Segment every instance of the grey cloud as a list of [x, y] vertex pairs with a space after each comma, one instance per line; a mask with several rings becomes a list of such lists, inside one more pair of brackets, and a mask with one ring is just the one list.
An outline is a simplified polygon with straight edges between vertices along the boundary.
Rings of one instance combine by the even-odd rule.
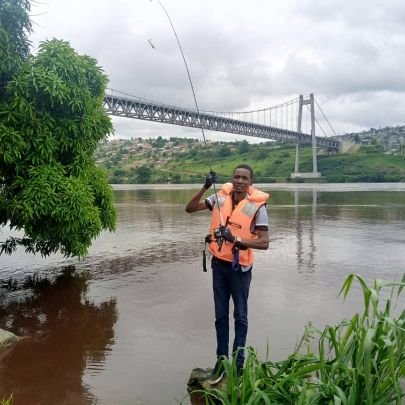
[[401, 0], [371, 0], [367, 2], [363, 0], [353, 0], [347, 1], [337, 0], [319, 1], [304, 0], [295, 2], [295, 11], [315, 23], [326, 24], [331, 21], [337, 21], [346, 26], [355, 27], [361, 26], [374, 29], [383, 27], [401, 22], [403, 25], [403, 18], [405, 14], [405, 3]]
[[[225, 111], [268, 107], [272, 103], [277, 104], [297, 95], [313, 92], [330, 106], [328, 118], [340, 127], [348, 130], [377, 125], [379, 119], [383, 126], [404, 122], [401, 97], [405, 99], [405, 75], [402, 68], [405, 61], [405, 32], [400, 21], [405, 19], [405, 3], [401, 0], [349, 0], [273, 2], [262, 0], [223, 2], [174, 0], [164, 2], [178, 33], [189, 67], [201, 109]], [[192, 108], [194, 103], [186, 72], [176, 41], [166, 17], [156, 2], [145, 0], [112, 2], [91, 0], [84, 2], [77, 0], [48, 0], [47, 15], [40, 16], [36, 42], [46, 36], [67, 39], [78, 51], [95, 57], [110, 77], [110, 87], [133, 95]], [[133, 129], [142, 134], [171, 133], [194, 134], [193, 130], [129, 120], [125, 122], [116, 121], [117, 132], [130, 133]], [[155, 49], [151, 48], [148, 39], [152, 39]], [[400, 94], [391, 99], [387, 94]]]

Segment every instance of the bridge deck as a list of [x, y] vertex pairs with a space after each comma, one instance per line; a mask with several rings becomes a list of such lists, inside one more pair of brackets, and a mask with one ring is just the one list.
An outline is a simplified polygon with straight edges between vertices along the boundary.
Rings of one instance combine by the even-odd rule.
[[[104, 99], [104, 108], [107, 113], [112, 115], [176, 125], [198, 128], [203, 128], [207, 130], [217, 131], [288, 142], [304, 144], [312, 144], [312, 139], [311, 135], [274, 127], [237, 120], [205, 113], [198, 114], [195, 110], [190, 110], [177, 107], [150, 102], [142, 100], [133, 99], [111, 95], [106, 95]], [[332, 149], [339, 149], [339, 141], [333, 138], [320, 137], [316, 137], [317, 145]]]

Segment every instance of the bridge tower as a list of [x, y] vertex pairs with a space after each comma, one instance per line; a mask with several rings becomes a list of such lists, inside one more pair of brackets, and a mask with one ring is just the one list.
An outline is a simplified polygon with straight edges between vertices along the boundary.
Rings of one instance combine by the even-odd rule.
[[304, 105], [309, 105], [310, 110], [311, 122], [312, 153], [313, 171], [309, 173], [299, 173], [299, 143], [296, 144], [296, 150], [295, 169], [294, 173], [291, 173], [291, 178], [317, 178], [321, 177], [321, 173], [317, 169], [317, 151], [315, 131], [315, 113], [314, 96], [312, 92], [308, 99], [304, 99], [303, 95], [299, 95], [299, 103], [297, 123], [297, 132], [302, 134], [302, 114]]

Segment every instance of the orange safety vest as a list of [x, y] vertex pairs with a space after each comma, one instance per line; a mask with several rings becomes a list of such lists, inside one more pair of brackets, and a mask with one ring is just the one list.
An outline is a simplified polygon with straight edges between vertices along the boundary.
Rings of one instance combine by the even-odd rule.
[[[244, 239], [256, 239], [257, 235], [251, 232], [251, 224], [259, 208], [266, 203], [269, 198], [269, 194], [265, 193], [250, 186], [248, 190], [246, 198], [240, 201], [236, 207], [232, 210], [232, 200], [231, 193], [233, 189], [232, 183], [225, 183], [217, 194], [217, 201], [215, 201], [212, 213], [212, 218], [210, 228], [211, 242], [208, 247], [211, 254], [219, 259], [232, 262], [233, 258], [232, 248], [234, 244], [224, 240], [221, 248], [216, 241], [214, 231], [222, 225], [228, 226], [234, 236], [238, 236]], [[239, 264], [245, 266], [249, 266], [253, 265], [253, 249], [249, 248], [248, 249], [239, 251]]]

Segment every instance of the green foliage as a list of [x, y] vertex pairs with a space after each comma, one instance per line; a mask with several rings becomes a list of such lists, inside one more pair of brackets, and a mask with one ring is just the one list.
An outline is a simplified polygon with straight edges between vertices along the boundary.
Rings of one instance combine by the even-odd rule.
[[135, 171], [137, 183], [141, 184], [145, 184], [149, 183], [150, 178], [152, 174], [152, 170], [149, 167], [145, 166], [141, 166], [137, 168], [136, 167]]
[[399, 156], [382, 155], [374, 146], [362, 146], [357, 154], [347, 154], [328, 156], [318, 156], [318, 168], [326, 178], [328, 182], [385, 182], [390, 181], [392, 182], [405, 180], [405, 161]]
[[164, 147], [164, 146], [166, 142], [161, 136], [158, 136], [156, 140], [152, 143], [152, 146], [155, 148], [160, 148]]
[[2, 96], [5, 84], [12, 76], [18, 67], [29, 55], [30, 43], [27, 36], [32, 32], [32, 25], [29, 18], [30, 4], [30, 0], [1, 0], [0, 3], [0, 89], [0, 99]]
[[[174, 175], [177, 183], [199, 183], [209, 169], [209, 164], [216, 171], [219, 183], [229, 179], [235, 166], [243, 162], [251, 165], [255, 172], [255, 182], [267, 183], [276, 181], [280, 182], [291, 181], [290, 176], [295, 164], [295, 146], [274, 143], [248, 144], [248, 150], [241, 155], [240, 150], [245, 150], [246, 142], [212, 143], [203, 144], [191, 139], [177, 138], [171, 138], [170, 142], [166, 142], [163, 150], [149, 149], [156, 141], [155, 139], [143, 140], [149, 146], [145, 148], [137, 146], [141, 140], [131, 141], [110, 142], [100, 145], [97, 156], [101, 166], [109, 170], [109, 181], [113, 183], [138, 183], [136, 176], [126, 176], [121, 171], [119, 177], [114, 174], [116, 170], [123, 170], [127, 172], [133, 167], [141, 165], [148, 166], [152, 172], [148, 183], [171, 182]], [[405, 181], [405, 160], [403, 156], [383, 154], [377, 147], [363, 146], [355, 153], [327, 155], [322, 149], [318, 155], [318, 169], [322, 174], [321, 182], [388, 182]], [[300, 172], [312, 172], [312, 152], [311, 147], [300, 146]], [[293, 182], [305, 182], [304, 178]], [[125, 144], [125, 150], [121, 147]]]
[[[99, 142], [112, 132], [112, 123], [103, 110], [103, 98], [108, 79], [94, 59], [77, 54], [66, 41], [53, 40], [42, 43], [36, 56], [25, 57], [25, 48], [19, 45], [19, 63], [12, 64], [15, 68], [13, 72], [1, 75], [0, 79], [4, 84], [4, 90], [0, 95], [0, 225], [25, 232], [22, 238], [11, 237], [0, 244], [0, 253], [11, 254], [21, 244], [28, 252], [46, 255], [59, 250], [66, 256], [84, 256], [94, 238], [104, 229], [114, 230], [116, 215], [112, 199], [112, 191], [103, 172], [95, 166], [94, 153]], [[28, 2], [0, 2], [0, 9], [8, 5], [14, 20], [21, 22], [20, 27], [27, 29]], [[11, 32], [6, 39], [25, 40], [24, 34], [16, 35]], [[0, 34], [0, 49], [7, 48], [8, 44]], [[16, 58], [15, 53], [9, 53], [8, 58]], [[9, 27], [3, 24], [0, 30], [4, 31]], [[10, 9], [10, 3], [20, 6]]]
[[368, 154], [378, 154], [380, 152], [380, 148], [375, 144], [374, 144], [370, 146], [363, 146], [362, 148], [362, 152]]
[[249, 150], [249, 143], [245, 140], [244, 140], [240, 142], [238, 146], [238, 150], [239, 154], [243, 154], [248, 152]]
[[[249, 348], [245, 369], [241, 377], [237, 377], [235, 361], [224, 361], [228, 379], [226, 391], [214, 389], [200, 391], [208, 404], [220, 403], [225, 404], [311, 404], [315, 405], [332, 404], [352, 405], [363, 404], [385, 405], [390, 404], [401, 404], [404, 394], [400, 381], [405, 375], [405, 310], [394, 318], [392, 311], [394, 297], [399, 297], [405, 285], [405, 275], [401, 282], [384, 283], [376, 279], [372, 285], [368, 285], [363, 278], [355, 274], [351, 274], [345, 279], [340, 293], [346, 298], [355, 280], [359, 283], [363, 294], [364, 309], [362, 314], [357, 313], [350, 319], [333, 326], [326, 326], [322, 332], [309, 325], [295, 351], [285, 360], [276, 362], [259, 360], [254, 349]], [[387, 287], [392, 290], [385, 302], [381, 303], [381, 291]], [[311, 348], [313, 340], [317, 340], [318, 353], [313, 353]]]
[[253, 158], [257, 160], [261, 160], [267, 158], [269, 154], [269, 152], [267, 148], [260, 148], [255, 151], [253, 155]]
[[197, 158], [198, 156], [198, 150], [196, 149], [191, 149], [188, 154], [187, 158], [192, 159]]
[[216, 152], [215, 150], [215, 155], [219, 157], [223, 157], [230, 156], [232, 153], [230, 147], [226, 145], [222, 145]]
[[13, 403], [13, 396], [12, 393], [8, 399], [0, 399], [0, 405], [12, 405]]

